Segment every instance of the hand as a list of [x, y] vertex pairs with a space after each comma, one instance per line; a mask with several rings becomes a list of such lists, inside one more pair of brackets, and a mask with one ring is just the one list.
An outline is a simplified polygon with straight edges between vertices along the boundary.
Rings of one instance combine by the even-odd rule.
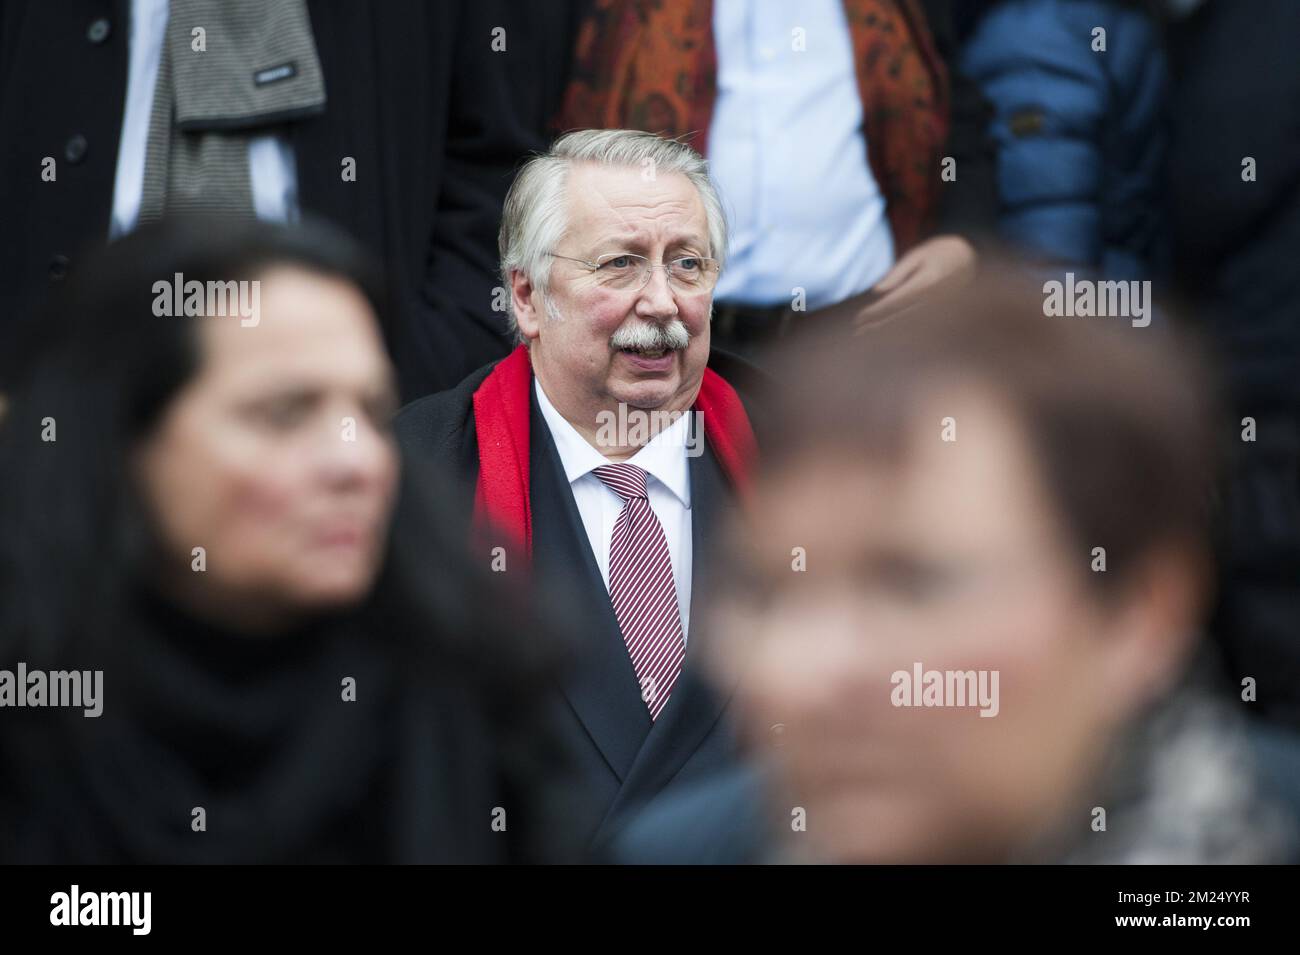
[[854, 322], [856, 331], [860, 332], [894, 318], [920, 302], [927, 294], [948, 287], [964, 285], [975, 276], [977, 257], [974, 247], [965, 239], [956, 235], [940, 235], [920, 243], [903, 255], [872, 289], [872, 301], [859, 312]]

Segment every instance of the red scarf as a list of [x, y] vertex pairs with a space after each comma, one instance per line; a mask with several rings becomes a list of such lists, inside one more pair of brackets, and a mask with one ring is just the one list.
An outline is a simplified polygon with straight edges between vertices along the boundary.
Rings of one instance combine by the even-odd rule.
[[[683, 138], [704, 156], [716, 93], [717, 60], [713, 32], [712, 0], [675, 0], [666, 3], [643, 0], [596, 0], [578, 32], [571, 80], [558, 121], [560, 130], [587, 128], [632, 128]], [[866, 133], [868, 163], [883, 193], [896, 249], [900, 255], [932, 230], [938, 203], [942, 152], [948, 131], [948, 71], [937, 53], [919, 0], [844, 0]]]
[[[530, 390], [533, 378], [528, 349], [521, 344], [487, 376], [472, 396], [479, 457], [479, 473], [475, 497], [475, 525], [507, 534], [507, 543], [531, 557], [532, 533], [530, 498]], [[742, 497], [748, 493], [758, 447], [747, 415], [734, 388], [709, 368], [705, 370], [694, 408], [702, 413], [705, 436], [727, 477]]]

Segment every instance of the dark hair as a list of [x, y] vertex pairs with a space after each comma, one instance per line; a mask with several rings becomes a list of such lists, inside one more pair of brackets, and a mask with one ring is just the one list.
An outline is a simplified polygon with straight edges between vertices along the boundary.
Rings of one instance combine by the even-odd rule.
[[[74, 652], [104, 650], [123, 626], [124, 602], [146, 571], [157, 545], [127, 469], [128, 452], [147, 433], [202, 360], [193, 318], [155, 316], [153, 283], [181, 273], [186, 281], [227, 281], [254, 277], [277, 265], [289, 265], [347, 280], [362, 291], [381, 318], [385, 305], [376, 267], [349, 236], [319, 222], [291, 227], [223, 219], [175, 219], [140, 229], [91, 258], [24, 341], [7, 413], [0, 423], [0, 651], [55, 662]], [[481, 574], [464, 559], [464, 521], [443, 505], [444, 476], [406, 459], [384, 566], [362, 617], [387, 637], [469, 657], [484, 678], [532, 680], [532, 666], [549, 667], [552, 645], [534, 635], [504, 656], [492, 641], [509, 635], [517, 608], [501, 598], [484, 567]], [[57, 441], [41, 440], [44, 420], [55, 422]]]
[[829, 446], [891, 462], [899, 458], [920, 403], [937, 385], [970, 382], [1002, 400], [1022, 429], [1044, 485], [1074, 543], [1086, 556], [1094, 546], [1106, 547], [1108, 573], [1087, 575], [1102, 593], [1116, 593], [1138, 561], [1164, 543], [1203, 549], [1209, 538], [1217, 468], [1214, 429], [1219, 420], [1216, 381], [1193, 341], [1156, 325], [1138, 329], [1122, 318], [1048, 318], [1039, 291], [1006, 280], [982, 283], [896, 318], [892, 323], [856, 337], [837, 326], [805, 337], [783, 364], [782, 392], [764, 446], [765, 460], [779, 465], [809, 451]]

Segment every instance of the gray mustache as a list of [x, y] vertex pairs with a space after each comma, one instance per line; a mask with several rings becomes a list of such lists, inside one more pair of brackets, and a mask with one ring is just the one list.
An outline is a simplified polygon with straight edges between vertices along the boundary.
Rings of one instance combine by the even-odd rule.
[[610, 338], [611, 347], [615, 350], [628, 349], [654, 351], [662, 349], [668, 351], [685, 349], [689, 345], [690, 336], [683, 322], [679, 319], [674, 319], [662, 325], [644, 322], [639, 322], [624, 324]]

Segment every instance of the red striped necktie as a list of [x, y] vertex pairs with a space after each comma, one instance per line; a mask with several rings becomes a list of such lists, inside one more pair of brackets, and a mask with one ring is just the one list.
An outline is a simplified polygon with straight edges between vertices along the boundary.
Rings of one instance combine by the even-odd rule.
[[652, 720], [657, 718], [665, 705], [679, 676], [685, 655], [685, 643], [671, 561], [665, 533], [647, 498], [646, 472], [633, 464], [619, 463], [596, 467], [592, 473], [625, 501], [612, 530], [609, 558], [609, 590], [614, 612]]

